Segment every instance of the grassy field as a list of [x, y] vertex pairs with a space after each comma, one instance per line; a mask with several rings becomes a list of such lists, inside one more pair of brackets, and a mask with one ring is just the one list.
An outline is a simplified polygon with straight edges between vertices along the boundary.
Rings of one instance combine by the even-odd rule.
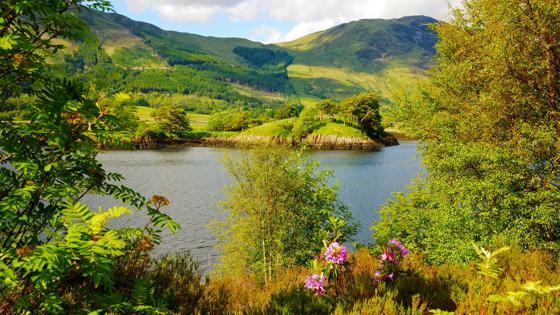
[[282, 136], [286, 137], [290, 134], [290, 130], [285, 127], [285, 124], [289, 123], [289, 119], [280, 120], [271, 122], [270, 123], [266, 123], [262, 125], [248, 129], [242, 132], [241, 135], [265, 136]]
[[245, 96], [255, 97], [267, 100], [278, 101], [282, 101], [286, 98], [283, 94], [279, 93], [273, 93], [254, 89], [250, 87], [237, 84], [232, 84], [232, 85], [236, 91]]
[[309, 107], [313, 106], [322, 100], [324, 99], [312, 96], [300, 96], [298, 97], [300, 101], [305, 107]]
[[141, 122], [148, 123], [146, 124], [151, 124], [155, 122], [155, 118], [151, 115], [155, 112], [155, 108], [142, 106], [135, 106], [136, 110], [136, 112]]
[[[209, 119], [210, 115], [194, 113], [190, 112], [186, 114], [189, 119], [194, 130], [201, 130], [205, 129]], [[155, 123], [155, 118], [152, 116], [156, 109], [152, 107], [139, 106], [135, 106], [137, 114], [140, 120], [141, 121], [148, 124], [152, 124]]]
[[332, 135], [340, 137], [355, 137], [367, 139], [368, 137], [363, 132], [358, 129], [351, 126], [347, 126], [343, 124], [334, 122], [328, 122], [327, 124], [319, 129], [312, 133], [312, 135]]
[[296, 91], [299, 95], [321, 95], [340, 98], [351, 92], [356, 93], [362, 90], [378, 92], [384, 98], [390, 99], [392, 95], [392, 90], [406, 88], [426, 78], [425, 73], [412, 70], [408, 67], [397, 64], [392, 65], [381, 72], [375, 74], [363, 72], [357, 72], [341, 68], [318, 66], [310, 66], [298, 64], [293, 64], [288, 67], [288, 74], [293, 85]]
[[[248, 129], [241, 133], [241, 135], [266, 136], [281, 136], [286, 137], [290, 135], [290, 130], [285, 126], [291, 122], [288, 118], [283, 120], [275, 121], [263, 124], [263, 125]], [[340, 137], [354, 137], [367, 139], [368, 137], [361, 131], [356, 128], [339, 123], [333, 122], [328, 122], [324, 126], [312, 133], [312, 135], [332, 135]]]
[[208, 122], [210, 115], [204, 114], [199, 114], [190, 112], [186, 114], [188, 115], [187, 116], [193, 125], [206, 125]]

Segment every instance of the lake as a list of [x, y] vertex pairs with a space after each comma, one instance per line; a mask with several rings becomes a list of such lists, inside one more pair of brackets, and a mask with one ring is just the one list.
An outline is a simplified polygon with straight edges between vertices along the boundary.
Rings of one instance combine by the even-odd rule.
[[[213, 219], [222, 219], [226, 216], [216, 203], [224, 199], [224, 186], [231, 184], [231, 179], [220, 162], [224, 152], [233, 149], [192, 147], [183, 146], [166, 148], [158, 150], [112, 151], [101, 153], [98, 158], [107, 171], [121, 173], [126, 179], [123, 183], [148, 197], [155, 194], [164, 195], [171, 201], [165, 211], [181, 224], [182, 228], [175, 234], [164, 232], [162, 243], [154, 249], [155, 255], [179, 251], [191, 251], [207, 270], [219, 255], [214, 249], [215, 241], [208, 228], [208, 223]], [[373, 152], [351, 151], [310, 151], [309, 157], [320, 162], [321, 166], [335, 170], [333, 182], [339, 185], [339, 199], [350, 208], [356, 221], [361, 224], [361, 229], [354, 239], [363, 243], [373, 243], [370, 228], [373, 222], [379, 218], [379, 207], [392, 197], [392, 193], [405, 190], [412, 179], [421, 175], [420, 161], [416, 152], [416, 142], [405, 142], [398, 146], [389, 147]], [[135, 214], [116, 219], [111, 226], [136, 226], [145, 224], [146, 219], [143, 215]], [[95, 196], [86, 196], [85, 203], [96, 208], [100, 206], [104, 208], [117, 205], [114, 200]]]

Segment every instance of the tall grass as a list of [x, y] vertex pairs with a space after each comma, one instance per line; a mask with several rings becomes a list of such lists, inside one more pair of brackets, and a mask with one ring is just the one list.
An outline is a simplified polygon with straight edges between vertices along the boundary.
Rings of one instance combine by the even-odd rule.
[[213, 279], [212, 287], [225, 291], [228, 298], [226, 308], [230, 313], [272, 314], [425, 314], [431, 311], [435, 313], [478, 314], [484, 309], [486, 314], [560, 314], [560, 295], [557, 290], [548, 294], [527, 296], [517, 304], [489, 299], [484, 301], [484, 287], [489, 295], [505, 295], [509, 292], [521, 290], [524, 284], [530, 281], [540, 281], [544, 285], [560, 284], [560, 275], [558, 261], [547, 253], [539, 251], [523, 252], [517, 249], [513, 249], [500, 255], [497, 263], [502, 271], [496, 278], [489, 281], [479, 273], [475, 263], [467, 266], [446, 265], [438, 266], [426, 264], [421, 256], [412, 254], [405, 259], [402, 265], [402, 271], [393, 283], [376, 283], [373, 274], [379, 267], [379, 261], [365, 249], [360, 249], [349, 257], [349, 267], [343, 278], [337, 285], [336, 291], [331, 287], [325, 296], [318, 297], [303, 288], [303, 281], [310, 271], [303, 268], [286, 270], [280, 273], [267, 287], [250, 278], [236, 277], [232, 278], [224, 277]]
[[[437, 266], [426, 264], [421, 256], [411, 252], [400, 265], [401, 269], [394, 281], [376, 281], [374, 274], [380, 267], [379, 259], [366, 248], [362, 248], [348, 256], [347, 270], [330, 283], [324, 296], [317, 296], [311, 291], [304, 288], [304, 280], [312, 271], [305, 267], [280, 270], [266, 286], [260, 279], [248, 276], [220, 274], [204, 276], [198, 263], [187, 253], [150, 258], [145, 250], [121, 259], [116, 263], [114, 291], [107, 293], [99, 294], [95, 307], [104, 309], [103, 305], [107, 305], [106, 312], [114, 314], [126, 314], [130, 309], [140, 310], [147, 314], [156, 310], [169, 314], [429, 314], [560, 314], [560, 287], [554, 286], [560, 284], [559, 260], [546, 252], [540, 251], [523, 252], [515, 248], [501, 253], [493, 263], [492, 270], [497, 271], [494, 277], [488, 277], [478, 262], [466, 266], [446, 265]], [[91, 309], [91, 305], [81, 303], [80, 291], [66, 293], [65, 298], [77, 309]], [[0, 309], [10, 314], [9, 297], [0, 295]]]

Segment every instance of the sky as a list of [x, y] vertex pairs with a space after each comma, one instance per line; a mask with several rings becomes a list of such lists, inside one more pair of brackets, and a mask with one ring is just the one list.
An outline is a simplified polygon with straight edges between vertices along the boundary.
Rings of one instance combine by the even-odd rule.
[[267, 43], [283, 42], [295, 39], [311, 33], [329, 28], [342, 23], [362, 19], [382, 18], [387, 19], [413, 15], [425, 15], [445, 20], [448, 15], [449, 5], [457, 6], [460, 0], [113, 0], [112, 4], [116, 12], [137, 20], [150, 23], [164, 29], [218, 37], [240, 37]]

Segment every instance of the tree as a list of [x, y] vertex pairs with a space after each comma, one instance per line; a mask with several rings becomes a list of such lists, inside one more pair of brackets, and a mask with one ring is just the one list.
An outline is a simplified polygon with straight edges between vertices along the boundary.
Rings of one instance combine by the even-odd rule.
[[[15, 95], [24, 88], [49, 78], [44, 70], [45, 57], [63, 47], [54, 42], [53, 38], [60, 38], [77, 39], [82, 37], [87, 30], [86, 24], [73, 14], [73, 10], [82, 10], [86, 8], [81, 0], [59, 1], [53, 0], [31, 1], [7, 0], [0, 3], [0, 56], [0, 99], [4, 100], [8, 97]], [[109, 2], [104, 0], [96, 0], [87, 3], [87, 8], [105, 10], [109, 9]]]
[[381, 116], [379, 112], [379, 97], [374, 93], [362, 93], [355, 96], [344, 99], [340, 104], [341, 111], [345, 113], [350, 118], [350, 122], [358, 124], [360, 127], [369, 137], [374, 138], [383, 135], [383, 128], [381, 124]]
[[[106, 172], [95, 157], [103, 145], [118, 145], [122, 125], [117, 116], [110, 114], [110, 109], [91, 96], [88, 89], [80, 82], [44, 77], [45, 58], [59, 47], [53, 44], [53, 38], [67, 37], [85, 29], [72, 12], [88, 8], [109, 9], [107, 1], [70, 1], [64, 0], [22, 1], [13, 0], [0, 3], [0, 47], [2, 51], [0, 89], [1, 97], [12, 96], [23, 90], [33, 95], [21, 109], [28, 121], [0, 121], [0, 292], [1, 306], [8, 305], [14, 313], [61, 313], [71, 302], [65, 292], [78, 292], [85, 303], [95, 301], [93, 292], [111, 291], [114, 282], [113, 271], [115, 260], [132, 252], [139, 242], [158, 242], [160, 229], [167, 228], [174, 231], [179, 227], [174, 221], [133, 190], [117, 183], [123, 176]], [[130, 212], [128, 208], [120, 207], [94, 212], [79, 202], [88, 193], [111, 196], [147, 213], [148, 223], [142, 228], [111, 229], [106, 227], [107, 220]], [[118, 95], [108, 98], [107, 103], [118, 103], [123, 100]]]
[[249, 126], [250, 120], [250, 119], [247, 112], [245, 111], [241, 111], [237, 113], [236, 114], [231, 120], [229, 124], [229, 128], [227, 128], [231, 131], [241, 131], [245, 129]]
[[208, 122], [208, 130], [213, 131], [241, 131], [249, 127], [249, 126], [253, 121], [249, 116], [248, 112], [244, 111], [237, 112], [220, 112], [213, 114], [210, 118]]
[[325, 99], [316, 104], [316, 107], [319, 111], [320, 115], [320, 120], [323, 120], [323, 115], [327, 115], [331, 116], [335, 114], [337, 110], [337, 103], [332, 99]]
[[155, 111], [155, 119], [156, 121], [164, 132], [173, 137], [181, 137], [185, 136], [188, 132], [192, 130], [186, 111], [182, 107], [178, 106], [171, 105], [167, 105], [159, 108]]
[[295, 122], [292, 129], [292, 133], [296, 139], [302, 139], [306, 137], [314, 131], [318, 129], [325, 124], [321, 121], [318, 116], [318, 110], [314, 108], [305, 108], [300, 114], [298, 118]]
[[438, 34], [437, 61], [432, 78], [416, 92], [401, 98], [401, 118], [407, 131], [414, 134], [421, 140], [422, 156], [428, 175], [406, 196], [402, 195], [383, 209], [383, 219], [376, 227], [376, 236], [381, 239], [399, 235], [423, 251], [428, 259], [436, 262], [451, 261], [463, 261], [476, 257], [470, 245], [471, 240], [484, 245], [495, 242], [517, 245], [527, 248], [545, 248], [560, 254], [560, 84], [560, 50], [557, 45], [560, 34], [560, 2], [544, 0], [503, 1], [485, 0], [468, 0], [463, 2], [463, 9], [454, 9], [451, 22], [438, 24], [434, 28]]
[[140, 121], [135, 108], [131, 103], [131, 98], [128, 94], [122, 93], [118, 93], [109, 97], [101, 98], [98, 101], [99, 107], [108, 114], [110, 114], [113, 120], [113, 133], [119, 132], [119, 136], [123, 138], [130, 138], [134, 136], [140, 125], [139, 122]]
[[285, 102], [284, 106], [280, 107], [276, 112], [275, 118], [278, 119], [285, 119], [290, 118], [297, 117], [303, 109], [302, 105], [298, 99], [294, 97], [288, 97]]
[[[223, 269], [229, 272], [237, 271], [243, 273], [247, 270], [250, 275], [260, 275], [265, 283], [269, 281], [274, 273], [281, 268], [304, 264], [321, 250], [323, 239], [331, 239], [326, 234], [330, 232], [329, 217], [337, 217], [348, 222], [351, 218], [350, 212], [336, 198], [336, 187], [329, 186], [327, 182], [332, 172], [328, 171], [317, 171], [317, 163], [305, 159], [298, 153], [281, 148], [263, 148], [251, 150], [240, 150], [235, 158], [226, 158], [224, 164], [234, 179], [234, 183], [228, 190], [228, 198], [221, 205], [230, 214], [226, 220], [216, 225], [216, 229], [222, 252]], [[356, 224], [349, 224], [342, 229], [342, 242], [356, 232]]]

